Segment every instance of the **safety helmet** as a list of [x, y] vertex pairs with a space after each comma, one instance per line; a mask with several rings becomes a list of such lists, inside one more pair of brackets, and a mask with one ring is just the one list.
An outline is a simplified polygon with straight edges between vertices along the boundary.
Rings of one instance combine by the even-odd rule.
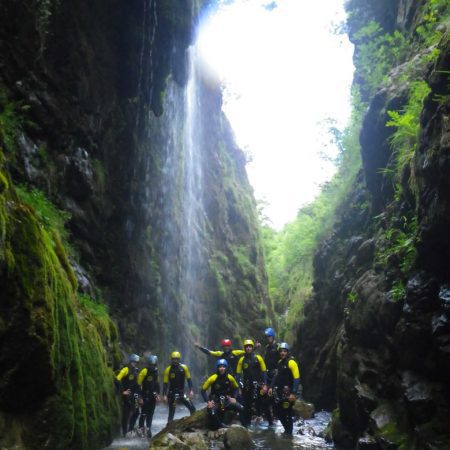
[[283, 342], [281, 343], [280, 343], [278, 348], [279, 350], [284, 349], [288, 351], [290, 350], [288, 343], [284, 342]]
[[181, 356], [180, 352], [176, 351], [173, 351], [171, 354], [171, 359], [180, 359], [181, 357]]
[[266, 328], [264, 333], [266, 337], [275, 337], [275, 332], [272, 328], [268, 327], [270, 328]]
[[226, 359], [218, 359], [216, 362], [216, 368], [218, 368], [220, 366], [225, 366], [226, 368], [228, 367], [228, 363]]
[[224, 346], [232, 346], [232, 341], [229, 339], [225, 339], [221, 340], [221, 344], [222, 348]]
[[147, 359], [148, 363], [152, 365], [157, 365], [158, 361], [158, 359], [156, 355], [149, 355]]
[[139, 358], [140, 359], [138, 355], [136, 354], [131, 354], [128, 359], [130, 363], [131, 362], [137, 362], [135, 363], [139, 362]]
[[252, 345], [250, 346], [254, 347], [254, 341], [250, 339], [246, 339], [245, 341], [244, 339], [244, 347], [248, 345]]

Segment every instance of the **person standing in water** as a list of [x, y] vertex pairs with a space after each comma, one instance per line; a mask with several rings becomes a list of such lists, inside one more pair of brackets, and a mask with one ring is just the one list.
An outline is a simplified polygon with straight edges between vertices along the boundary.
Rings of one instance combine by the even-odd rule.
[[269, 396], [273, 396], [275, 405], [275, 413], [283, 425], [285, 435], [292, 435], [293, 429], [292, 409], [295, 402], [299, 387], [300, 381], [300, 374], [297, 362], [290, 354], [289, 345], [284, 342], [279, 345], [280, 360], [277, 365], [277, 369], [269, 390]]
[[139, 415], [139, 406], [142, 401], [140, 395], [140, 389], [137, 380], [139, 371], [138, 367], [139, 357], [137, 354], [131, 354], [128, 359], [128, 364], [122, 368], [116, 378], [122, 397], [122, 432], [123, 436], [126, 436], [127, 432], [133, 431], [136, 420]]
[[147, 359], [147, 367], [144, 368], [139, 372], [137, 382], [141, 389], [143, 404], [139, 421], [139, 428], [143, 430], [145, 424], [147, 428], [147, 437], [150, 438], [152, 437], [151, 427], [156, 404], [159, 400], [160, 388], [159, 377], [157, 363], [158, 365], [158, 359], [156, 355], [150, 355]]
[[[169, 407], [168, 423], [172, 422], [174, 417], [177, 402], [182, 402], [189, 410], [191, 415], [195, 412], [195, 408], [192, 402], [194, 395], [192, 381], [188, 367], [184, 364], [180, 364], [181, 354], [177, 351], [171, 352], [171, 364], [165, 369], [163, 377], [163, 400], [168, 403]], [[184, 392], [185, 380], [189, 387], [189, 399]]]

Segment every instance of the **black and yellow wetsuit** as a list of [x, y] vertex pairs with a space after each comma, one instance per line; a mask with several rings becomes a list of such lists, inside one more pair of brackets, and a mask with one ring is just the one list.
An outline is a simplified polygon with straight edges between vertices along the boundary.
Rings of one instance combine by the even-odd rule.
[[[121, 369], [119, 373], [116, 377], [117, 381], [120, 382], [120, 389], [122, 393], [123, 404], [122, 409], [122, 432], [125, 437], [127, 432], [133, 430], [137, 418], [139, 414], [139, 408], [136, 399], [140, 392], [140, 388], [137, 381], [139, 370], [138, 368], [131, 365], [127, 365]], [[130, 392], [128, 396], [123, 393], [129, 390]]]
[[232, 374], [236, 374], [236, 369], [237, 363], [240, 357], [245, 354], [245, 350], [232, 350], [225, 352], [222, 350], [210, 350], [204, 347], [198, 347], [202, 352], [208, 355], [216, 357], [219, 359], [225, 359], [228, 363], [228, 373]]
[[[201, 394], [205, 402], [209, 401], [206, 392], [210, 388], [209, 400], [214, 401], [214, 408], [208, 408], [208, 412], [210, 419], [211, 429], [217, 429], [223, 426], [223, 415], [226, 410], [233, 410], [238, 411], [241, 415], [243, 408], [237, 401], [233, 403], [228, 399], [232, 398], [236, 398], [239, 386], [234, 377], [226, 371], [223, 375], [216, 373], [210, 376], [204, 383], [202, 387]], [[240, 414], [240, 416], [242, 422], [242, 418]]]
[[262, 385], [267, 383], [267, 371], [265, 363], [261, 356], [252, 352], [241, 357], [238, 362], [236, 371], [236, 375], [238, 382], [242, 380], [243, 385], [242, 396], [242, 401], [244, 409], [243, 416], [243, 421], [246, 426], [250, 425], [252, 413], [252, 405], [254, 404], [257, 411], [259, 411], [263, 395], [260, 390]]
[[268, 383], [270, 384], [272, 380], [276, 370], [279, 359], [278, 343], [274, 341], [270, 344], [267, 344], [265, 348], [265, 354], [264, 359], [267, 369], [267, 373]]
[[300, 372], [297, 363], [293, 357], [287, 357], [278, 361], [276, 374], [271, 384], [271, 387], [274, 391], [273, 395], [275, 400], [275, 411], [277, 416], [280, 420], [287, 434], [292, 434], [293, 429], [292, 408], [294, 404], [287, 399], [290, 393], [297, 395], [297, 393], [300, 381]]
[[195, 411], [195, 408], [191, 400], [185, 396], [184, 391], [185, 382], [186, 380], [191, 391], [193, 387], [191, 377], [188, 367], [184, 364], [177, 363], [173, 363], [165, 369], [163, 379], [163, 395], [167, 395], [168, 399], [169, 409], [168, 423], [172, 421], [174, 416], [177, 401], [182, 401], [189, 410], [192, 415]]
[[147, 436], [151, 438], [151, 426], [156, 404], [156, 397], [160, 392], [159, 374], [157, 367], [146, 367], [139, 372], [137, 382], [141, 389], [143, 400], [143, 404], [139, 421], [139, 427], [143, 428], [145, 423], [148, 429]]
[[[265, 347], [265, 352], [264, 359], [267, 369], [267, 382], [270, 386], [270, 384], [275, 374], [279, 357], [279, 353], [278, 349], [279, 345], [276, 341], [271, 342], [273, 343], [268, 343]], [[272, 400], [269, 396], [265, 396], [261, 401], [261, 408], [268, 421], [270, 427], [273, 423], [272, 404]]]

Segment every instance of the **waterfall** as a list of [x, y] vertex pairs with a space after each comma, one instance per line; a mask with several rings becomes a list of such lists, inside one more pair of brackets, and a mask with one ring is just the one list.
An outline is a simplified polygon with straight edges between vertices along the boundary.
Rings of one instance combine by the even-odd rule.
[[202, 260], [202, 250], [205, 246], [202, 244], [204, 211], [203, 202], [202, 156], [203, 131], [201, 109], [197, 50], [196, 46], [191, 46], [188, 51], [189, 75], [185, 96], [186, 100], [185, 123], [184, 153], [185, 157], [184, 166], [184, 190], [183, 195], [184, 217], [182, 227], [181, 281], [180, 287], [186, 312], [187, 325], [190, 329], [190, 333], [199, 339], [199, 322], [201, 309], [198, 304], [201, 299], [198, 288], [201, 283], [200, 275]]
[[165, 146], [160, 204], [163, 213], [158, 226], [164, 230], [161, 246], [162, 250], [162, 275], [163, 279], [162, 298], [163, 307], [172, 330], [169, 337], [169, 345], [177, 347], [183, 354], [183, 360], [190, 364], [192, 360], [193, 341], [201, 339], [200, 332], [202, 313], [203, 281], [206, 245], [204, 241], [205, 217], [203, 202], [203, 170], [202, 166], [203, 132], [200, 95], [200, 81], [197, 63], [197, 49], [193, 45], [188, 52], [188, 64], [189, 74], [187, 84], [183, 89], [171, 80], [168, 85], [164, 110], [164, 124], [161, 138]]

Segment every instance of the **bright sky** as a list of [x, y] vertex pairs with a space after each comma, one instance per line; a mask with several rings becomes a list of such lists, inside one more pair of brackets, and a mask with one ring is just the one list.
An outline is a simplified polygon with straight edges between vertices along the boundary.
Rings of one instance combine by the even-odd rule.
[[320, 184], [329, 179], [334, 171], [333, 165], [320, 158], [319, 154], [324, 151], [333, 153], [334, 149], [326, 145], [329, 141], [324, 120], [331, 118], [336, 120], [338, 128], [345, 128], [350, 112], [350, 89], [353, 73], [352, 55], [353, 49], [346, 36], [333, 34], [334, 27], [344, 19], [343, 0], [231, 0], [223, 1], [218, 11], [204, 22], [200, 29], [198, 43], [201, 55], [219, 76], [224, 87], [224, 110], [234, 130], [238, 144], [252, 156], [252, 162], [247, 165], [247, 171], [257, 199], [267, 201], [266, 213], [277, 230], [295, 218], [299, 208], [314, 199], [318, 192]]

